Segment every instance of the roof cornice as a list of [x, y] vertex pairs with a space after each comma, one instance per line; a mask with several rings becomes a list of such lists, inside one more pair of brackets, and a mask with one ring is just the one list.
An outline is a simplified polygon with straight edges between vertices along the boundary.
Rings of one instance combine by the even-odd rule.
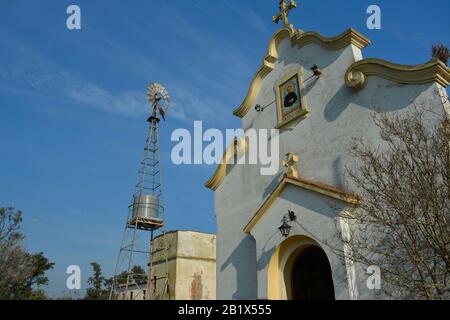
[[274, 190], [266, 199], [252, 218], [244, 228], [245, 233], [249, 234], [256, 225], [268, 211], [276, 200], [288, 185], [294, 186], [314, 192], [339, 200], [344, 202], [352, 206], [358, 206], [361, 202], [361, 198], [358, 196], [332, 186], [306, 179], [300, 177], [296, 178], [285, 175]]
[[360, 60], [354, 63], [348, 68], [345, 77], [345, 81], [347, 85], [355, 90], [362, 90], [367, 84], [368, 76], [376, 76], [402, 84], [412, 84], [416, 85], [435, 82], [444, 87], [448, 86], [450, 82], [450, 70], [443, 62], [437, 59], [434, 59], [424, 64], [414, 65], [403, 65], [392, 63], [381, 59], [372, 58]]
[[285, 26], [276, 31], [270, 40], [266, 54], [260, 67], [255, 74], [252, 80], [246, 96], [242, 104], [232, 113], [236, 116], [243, 118], [252, 107], [259, 92], [262, 80], [273, 70], [274, 64], [278, 59], [278, 44], [286, 38], [290, 38], [292, 47], [296, 47], [301, 48], [311, 44], [317, 44], [329, 50], [338, 50], [350, 45], [353, 45], [361, 49], [369, 45], [371, 41], [355, 30], [351, 28], [339, 35], [334, 37], [326, 37], [316, 32], [304, 32], [301, 30], [295, 30], [291, 24], [290, 26]]

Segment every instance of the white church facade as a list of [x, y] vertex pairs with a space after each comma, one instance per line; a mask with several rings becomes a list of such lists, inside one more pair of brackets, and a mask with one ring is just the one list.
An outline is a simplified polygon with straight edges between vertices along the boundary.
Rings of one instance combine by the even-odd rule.
[[[381, 297], [381, 291], [368, 288], [365, 282], [369, 276], [364, 268], [340, 257], [333, 248], [342, 246], [339, 233], [348, 233], [348, 226], [340, 215], [348, 210], [357, 210], [360, 200], [357, 190], [348, 189], [344, 181], [345, 166], [349, 160], [348, 150], [354, 137], [362, 138], [374, 144], [381, 143], [372, 116], [373, 112], [405, 113], [415, 106], [424, 104], [441, 114], [448, 113], [450, 109], [445, 88], [450, 82], [450, 72], [446, 65], [437, 59], [421, 65], [410, 66], [394, 64], [380, 59], [364, 59], [362, 50], [371, 42], [357, 31], [350, 29], [335, 37], [325, 37], [317, 33], [297, 30], [287, 22], [287, 13], [282, 10], [281, 17], [285, 23], [271, 38], [262, 64], [251, 81], [247, 96], [233, 114], [241, 118], [243, 129], [279, 129], [279, 157], [284, 160], [288, 153], [288, 172], [281, 166], [277, 175], [262, 176], [258, 165], [221, 164], [205, 186], [214, 191], [215, 211], [217, 218], [217, 299], [375, 299]], [[286, 238], [280, 231], [283, 219], [287, 219], [291, 228]]]

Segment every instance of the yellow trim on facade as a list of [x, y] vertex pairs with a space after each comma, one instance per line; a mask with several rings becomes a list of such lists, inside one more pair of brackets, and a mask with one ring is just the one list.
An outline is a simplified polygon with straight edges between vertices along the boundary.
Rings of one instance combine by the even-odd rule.
[[288, 185], [292, 185], [328, 196], [345, 202], [350, 205], [355, 206], [359, 205], [361, 200], [358, 196], [347, 193], [334, 187], [301, 178], [293, 178], [285, 175], [275, 189], [264, 202], [246, 226], [245, 225], [244, 232], [249, 235], [251, 231], [256, 225], [260, 221], [283, 191]]
[[251, 82], [247, 95], [242, 103], [233, 113], [236, 116], [243, 118], [252, 107], [259, 92], [261, 84], [264, 79], [274, 68], [274, 64], [278, 59], [278, 44], [283, 40], [290, 37], [292, 47], [296, 46], [300, 48], [310, 44], [317, 44], [327, 49], [336, 50], [343, 48], [349, 45], [354, 45], [360, 49], [365, 47], [370, 44], [370, 40], [369, 40], [352, 28], [347, 30], [342, 34], [335, 37], [325, 37], [315, 32], [304, 32], [301, 30], [295, 30], [292, 25], [284, 26], [275, 33], [270, 40], [266, 56], [264, 57], [262, 65], [255, 74]]
[[286, 127], [291, 124], [297, 120], [300, 120], [306, 118], [310, 112], [309, 109], [306, 108], [300, 112], [292, 118], [286, 121], [279, 123], [275, 126], [275, 129], [282, 129]]
[[[285, 74], [282, 79], [275, 84], [274, 89], [276, 93], [276, 102], [277, 116], [278, 122], [275, 129], [281, 129], [287, 126], [297, 120], [305, 118], [309, 114], [309, 110], [307, 107], [306, 100], [303, 94], [303, 68], [299, 67], [290, 71]], [[301, 105], [301, 110], [289, 119], [283, 120], [282, 113], [282, 94], [280, 90], [281, 86], [295, 76], [297, 76], [299, 97]]]
[[313, 43], [320, 45], [325, 48], [331, 50], [338, 50], [343, 48], [349, 45], [353, 45], [360, 49], [364, 48], [371, 44], [371, 41], [364, 36], [353, 28], [346, 29], [346, 31], [339, 35], [334, 37], [326, 37], [316, 32], [297, 33], [296, 37], [292, 41], [293, 46], [296, 46], [300, 48]]
[[296, 235], [297, 236], [292, 236], [283, 241], [276, 249], [271, 258], [268, 267], [268, 277], [267, 298], [270, 300], [287, 300], [292, 299], [291, 276], [294, 263], [299, 254], [306, 248], [313, 246], [320, 247], [318, 243], [312, 239], [306, 236]]
[[227, 163], [223, 162], [217, 167], [217, 168], [213, 176], [204, 184], [206, 188], [210, 189], [214, 191], [217, 189], [223, 180], [226, 174], [226, 169]]
[[279, 43], [286, 38], [291, 37], [296, 32], [290, 24], [289, 26], [284, 26], [275, 33], [270, 40], [268, 48], [262, 64], [254, 76], [249, 87], [247, 95], [244, 100], [240, 107], [236, 109], [233, 113], [235, 115], [242, 118], [248, 111], [256, 98], [259, 91], [262, 80], [273, 70], [274, 66], [273, 64], [278, 60], [278, 52], [277, 48]]
[[214, 191], [219, 187], [223, 180], [226, 175], [227, 170], [227, 166], [230, 162], [230, 159], [236, 155], [240, 157], [246, 153], [248, 148], [248, 143], [247, 138], [241, 138], [235, 140], [235, 142], [230, 145], [225, 152], [222, 158], [222, 162], [218, 166], [213, 176], [204, 184], [206, 188], [208, 188]]
[[421, 84], [435, 82], [446, 88], [450, 82], [450, 70], [443, 62], [437, 59], [434, 59], [425, 64], [413, 65], [404, 65], [396, 64], [380, 59], [370, 58], [372, 59], [363, 59], [352, 64], [347, 70], [345, 77], [345, 81], [347, 85], [355, 90], [361, 90], [366, 86], [368, 76], [376, 76], [402, 84]]

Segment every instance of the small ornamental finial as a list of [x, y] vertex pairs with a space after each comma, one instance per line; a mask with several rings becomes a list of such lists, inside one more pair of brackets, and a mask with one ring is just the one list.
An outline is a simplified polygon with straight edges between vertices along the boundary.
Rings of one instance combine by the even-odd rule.
[[282, 164], [286, 169], [287, 167], [286, 172], [287, 176], [293, 178], [298, 178], [298, 172], [296, 168], [295, 167], [296, 165], [299, 161], [299, 157], [297, 154], [290, 152], [289, 151], [286, 155], [286, 160], [282, 160]]
[[279, 3], [279, 7], [280, 13], [277, 15], [273, 17], [273, 19], [274, 23], [278, 24], [281, 19], [282, 19], [285, 26], [289, 25], [288, 16], [291, 10], [298, 7], [295, 1], [293, 0], [290, 1], [289, 5], [288, 5], [286, 0], [280, 0]]

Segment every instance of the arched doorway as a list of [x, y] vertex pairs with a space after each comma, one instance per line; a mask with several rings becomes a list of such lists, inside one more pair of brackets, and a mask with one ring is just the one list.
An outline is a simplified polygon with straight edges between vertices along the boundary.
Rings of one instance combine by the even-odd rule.
[[314, 246], [309, 246], [301, 251], [295, 259], [291, 273], [291, 292], [293, 300], [335, 300], [333, 283], [330, 265], [327, 257], [324, 251], [320, 247]]
[[334, 300], [335, 298], [332, 270], [327, 256], [325, 252], [316, 241], [308, 237], [299, 235], [295, 235], [286, 239], [277, 247], [270, 260], [268, 268], [268, 277], [267, 298], [273, 300]]

